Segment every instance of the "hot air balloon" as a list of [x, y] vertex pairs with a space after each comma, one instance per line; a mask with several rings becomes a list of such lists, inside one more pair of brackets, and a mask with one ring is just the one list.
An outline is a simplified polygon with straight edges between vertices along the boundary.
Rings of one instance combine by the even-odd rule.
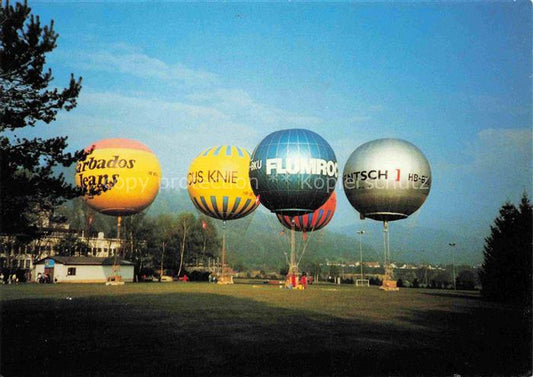
[[[274, 132], [265, 137], [255, 149], [252, 155], [249, 173], [253, 191], [261, 199], [261, 203], [271, 211], [275, 213], [293, 218], [300, 215], [313, 212], [327, 201], [334, 189], [338, 178], [338, 166], [334, 152], [329, 144], [319, 135], [309, 130], [303, 129], [289, 129]], [[289, 273], [293, 277], [298, 275], [294, 242], [294, 230], [291, 230], [291, 255]]]
[[288, 129], [272, 133], [262, 140], [253, 152], [250, 167], [250, 180], [255, 194], [260, 196], [262, 204], [273, 212], [289, 216], [295, 216], [312, 212], [326, 202], [336, 185], [338, 174], [338, 167], [335, 155], [329, 144], [319, 135], [311, 131], [303, 129]]
[[[75, 179], [77, 186], [84, 188], [87, 192], [100, 191], [98, 195], [87, 194], [84, 198], [88, 206], [101, 213], [117, 217], [117, 238], [120, 239], [120, 230], [122, 217], [140, 212], [151, 204], [157, 195], [160, 186], [161, 170], [157, 157], [147, 146], [140, 142], [128, 139], [113, 138], [98, 141], [90, 145], [86, 150], [91, 151], [85, 160], [77, 162]], [[113, 269], [114, 273], [118, 267], [115, 262]], [[113, 278], [119, 278], [118, 274]]]
[[222, 264], [222, 275], [218, 282], [223, 283], [231, 283], [231, 277], [228, 276], [225, 261], [226, 244], [225, 225], [226, 221], [245, 217], [256, 209], [259, 203], [251, 187], [248, 172], [250, 161], [250, 154], [245, 150], [236, 146], [224, 145], [206, 149], [197, 156], [190, 165], [187, 179], [189, 196], [196, 208], [204, 214], [223, 221]]
[[[308, 238], [308, 233], [317, 231], [325, 227], [332, 220], [336, 207], [336, 194], [334, 191], [328, 200], [320, 207], [312, 213], [298, 216], [293, 218], [279, 214], [276, 215], [278, 220], [283, 226], [291, 231], [291, 239], [295, 231], [302, 232], [302, 239], [299, 247], [295, 247], [294, 253], [296, 261], [296, 265], [298, 266], [305, 253], [310, 240], [310, 235]], [[294, 281], [290, 283], [294, 286]]]
[[[422, 152], [413, 144], [404, 140], [387, 138], [371, 141], [360, 146], [351, 154], [345, 166], [343, 174], [343, 184], [346, 196], [351, 204], [360, 214], [362, 219], [366, 217], [379, 221], [383, 221], [384, 231], [385, 265], [385, 274], [390, 277], [388, 222], [406, 218], [420, 208], [425, 201], [430, 191], [431, 185], [431, 169], [428, 161]], [[391, 281], [387, 284], [394, 286], [388, 288], [395, 288], [395, 282]]]
[[312, 213], [310, 213], [303, 215], [297, 216], [292, 219], [288, 216], [284, 216], [279, 214], [276, 215], [281, 224], [288, 229], [292, 229], [293, 225], [292, 220], [294, 220], [294, 230], [300, 232], [310, 232], [319, 230], [325, 227], [332, 220], [336, 207], [336, 194], [334, 191], [328, 200], [320, 207]]
[[105, 186], [107, 190], [98, 195], [85, 197], [87, 204], [97, 211], [107, 215], [122, 216], [138, 213], [150, 205], [156, 197], [160, 187], [161, 171], [157, 157], [147, 146], [135, 140], [123, 139], [107, 139], [96, 142], [86, 149], [92, 151], [85, 160], [77, 163], [76, 170], [76, 185], [87, 188]]

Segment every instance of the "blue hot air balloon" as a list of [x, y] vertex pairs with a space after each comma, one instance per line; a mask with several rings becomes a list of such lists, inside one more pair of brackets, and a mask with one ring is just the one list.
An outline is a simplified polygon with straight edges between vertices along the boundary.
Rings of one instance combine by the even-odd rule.
[[251, 160], [249, 176], [254, 194], [259, 197], [262, 204], [273, 212], [291, 217], [313, 212], [327, 201], [334, 189], [338, 178], [338, 166], [334, 152], [326, 140], [316, 133], [305, 129], [288, 129], [274, 132], [263, 139], [253, 152]]

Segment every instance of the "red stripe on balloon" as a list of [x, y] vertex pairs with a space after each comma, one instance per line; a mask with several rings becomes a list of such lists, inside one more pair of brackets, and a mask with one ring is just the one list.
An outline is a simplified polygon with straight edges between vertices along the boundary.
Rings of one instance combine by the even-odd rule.
[[86, 148], [86, 151], [99, 149], [110, 149], [115, 148], [134, 149], [141, 150], [153, 153], [153, 151], [144, 144], [138, 141], [130, 139], [115, 138], [106, 139], [100, 140], [92, 144]]
[[[318, 209], [312, 213], [312, 217], [308, 214], [294, 217], [294, 222], [295, 230], [302, 232], [318, 230], [327, 225], [332, 219], [336, 206], [336, 195], [334, 191], [330, 198]], [[291, 229], [291, 218], [288, 216], [284, 216], [277, 214], [277, 218], [283, 225], [289, 229]], [[320, 209], [323, 211], [322, 215], [319, 220]]]

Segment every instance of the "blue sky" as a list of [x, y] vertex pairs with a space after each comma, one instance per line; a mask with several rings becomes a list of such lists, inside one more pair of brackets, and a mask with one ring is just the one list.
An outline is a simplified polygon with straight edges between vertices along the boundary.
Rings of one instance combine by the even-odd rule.
[[[100, 138], [123, 137], [138, 139], [153, 149], [159, 157], [165, 178], [184, 177], [193, 158], [204, 148], [221, 144], [233, 144], [252, 150], [266, 135], [275, 130], [294, 127], [308, 128], [322, 135], [335, 150], [341, 171], [350, 153], [359, 145], [376, 138], [397, 137], [411, 141], [425, 153], [433, 169], [433, 187], [427, 202], [416, 215], [416, 223], [457, 233], [485, 235], [501, 204], [508, 199], [517, 201], [525, 189], [531, 195], [531, 102], [531, 3], [526, 1], [507, 2], [431, 3], [231, 3], [118, 3], [28, 2], [45, 23], [53, 18], [59, 36], [58, 47], [47, 59], [55, 74], [54, 85], [65, 86], [71, 72], [84, 79], [77, 109], [60, 115], [53, 126], [33, 128], [25, 135], [50, 136], [68, 134], [72, 149], [81, 148]], [[330, 226], [359, 225], [358, 217], [342, 193], [338, 197], [338, 212]]]

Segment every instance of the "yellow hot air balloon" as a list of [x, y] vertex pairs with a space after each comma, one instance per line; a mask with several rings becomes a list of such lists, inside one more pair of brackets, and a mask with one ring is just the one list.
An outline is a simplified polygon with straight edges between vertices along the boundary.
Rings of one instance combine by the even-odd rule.
[[161, 169], [156, 155], [144, 144], [134, 140], [126, 139], [105, 139], [94, 143], [87, 148], [92, 150], [85, 160], [77, 163], [76, 170], [76, 184], [87, 188], [96, 187], [102, 185], [107, 187], [106, 191], [94, 196], [87, 195], [85, 199], [90, 207], [106, 215], [120, 216], [134, 214], [141, 211], [150, 205], [156, 197], [159, 190], [161, 177]]
[[189, 196], [198, 210], [209, 216], [223, 221], [221, 260], [221, 272], [218, 282], [222, 284], [229, 284], [233, 282], [229, 269], [226, 265], [226, 239], [225, 224], [226, 220], [232, 220], [244, 217], [254, 211], [260, 203], [252, 190], [249, 177], [250, 154], [244, 149], [229, 145], [224, 145], [206, 149], [195, 158], [190, 166], [187, 179]]
[[[98, 141], [89, 146], [86, 150], [92, 150], [84, 161], [79, 161], [76, 166], [76, 184], [89, 190], [103, 187], [107, 189], [96, 195], [86, 195], [85, 200], [90, 207], [101, 213], [117, 217], [117, 238], [120, 239], [121, 218], [126, 215], [130, 215], [140, 212], [151, 204], [159, 191], [161, 176], [161, 169], [157, 158], [153, 152], [144, 144], [134, 140], [113, 138]], [[107, 278], [107, 284], [124, 284], [120, 275], [120, 265], [118, 261], [118, 254], [115, 254], [115, 260], [110, 274]]]
[[247, 215], [257, 208], [259, 203], [251, 187], [248, 173], [250, 161], [250, 154], [245, 150], [236, 146], [224, 145], [206, 149], [191, 163], [187, 179], [189, 196], [198, 210], [211, 217], [223, 220], [231, 220], [241, 218]]

